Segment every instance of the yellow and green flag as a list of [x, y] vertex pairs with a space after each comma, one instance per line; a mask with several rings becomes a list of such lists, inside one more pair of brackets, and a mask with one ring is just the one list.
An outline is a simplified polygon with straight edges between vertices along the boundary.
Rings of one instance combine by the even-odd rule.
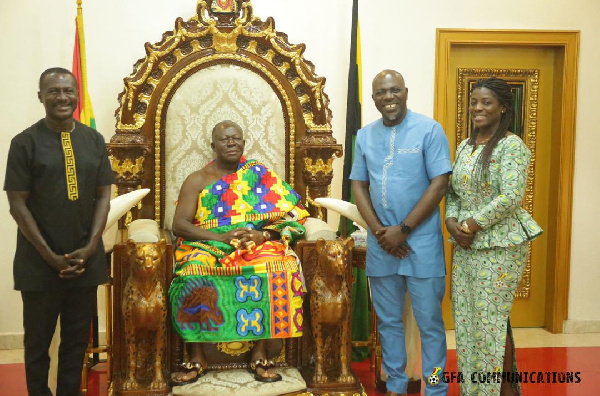
[[86, 60], [85, 41], [81, 0], [77, 0], [77, 7], [76, 26], [72, 72], [76, 79], [78, 85], [79, 99], [78, 105], [73, 115], [73, 118], [95, 129], [95, 120], [91, 102], [88, 91], [87, 71]]
[[[354, 203], [351, 185], [349, 178], [353, 162], [355, 142], [358, 130], [362, 127], [362, 82], [360, 34], [358, 15], [358, 0], [353, 0], [350, 56], [349, 65], [347, 103], [345, 152], [342, 193], [342, 199]], [[352, 319], [352, 341], [368, 341], [370, 333], [370, 317], [368, 284], [365, 270], [353, 268], [354, 281], [352, 293], [353, 314]], [[356, 347], [352, 349], [352, 360], [364, 360], [369, 354], [369, 347]], [[340, 229], [348, 235], [357, 229], [352, 223], [352, 221], [341, 217]]]
[[[361, 60], [360, 31], [358, 17], [358, 0], [353, 0], [352, 19], [351, 40], [348, 81], [347, 104], [346, 127], [345, 148], [346, 154], [344, 160], [342, 195], [342, 199], [350, 202], [354, 202], [349, 177], [351, 171], [354, 155], [355, 140], [357, 135], [358, 130], [362, 127], [362, 77]], [[353, 225], [351, 220], [345, 219], [346, 223], [346, 231], [348, 235], [358, 228]]]

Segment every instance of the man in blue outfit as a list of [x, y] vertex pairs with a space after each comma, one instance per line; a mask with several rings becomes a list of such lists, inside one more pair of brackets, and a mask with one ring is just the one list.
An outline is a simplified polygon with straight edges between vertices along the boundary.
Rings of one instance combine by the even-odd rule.
[[372, 297], [377, 314], [383, 352], [383, 366], [388, 378], [387, 384], [388, 396], [406, 394], [408, 381], [405, 370], [407, 360], [402, 316], [406, 291], [410, 294], [414, 315], [421, 335], [423, 376], [426, 380], [426, 395], [447, 395], [447, 384], [441, 380], [446, 360], [445, 330], [442, 318], [441, 303], [445, 290], [445, 268], [439, 204], [446, 192], [451, 166], [448, 141], [439, 123], [407, 109], [408, 90], [401, 74], [392, 70], [384, 70], [374, 77], [372, 98], [382, 118], [362, 128], [357, 135], [353, 167], [350, 177], [357, 206], [368, 225], [367, 274], [370, 280]]

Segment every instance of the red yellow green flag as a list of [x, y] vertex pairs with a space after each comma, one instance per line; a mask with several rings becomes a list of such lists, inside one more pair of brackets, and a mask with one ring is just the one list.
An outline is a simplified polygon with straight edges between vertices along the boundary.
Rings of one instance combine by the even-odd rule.
[[79, 96], [79, 100], [78, 105], [73, 115], [75, 119], [95, 129], [95, 120], [91, 102], [88, 91], [87, 71], [86, 60], [85, 41], [81, 0], [77, 0], [77, 7], [76, 26], [72, 72], [77, 80]]

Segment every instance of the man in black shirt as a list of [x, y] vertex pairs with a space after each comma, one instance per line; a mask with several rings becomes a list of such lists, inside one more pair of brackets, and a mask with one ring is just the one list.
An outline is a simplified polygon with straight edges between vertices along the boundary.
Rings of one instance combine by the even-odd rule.
[[46, 116], [13, 138], [8, 156], [4, 189], [7, 193], [11, 214], [18, 225], [17, 246], [13, 265], [15, 289], [21, 291], [23, 304], [26, 379], [29, 395], [52, 395], [47, 385], [50, 359], [48, 351], [59, 314], [61, 325], [57, 387], [57, 396], [78, 395], [84, 354], [87, 345], [98, 284], [106, 283], [107, 277], [101, 236], [105, 226], [110, 204], [110, 187], [114, 180], [102, 134], [72, 119], [78, 102], [78, 91], [75, 78], [70, 71], [60, 68], [52, 68], [43, 72], [40, 78], [38, 97], [45, 108]]

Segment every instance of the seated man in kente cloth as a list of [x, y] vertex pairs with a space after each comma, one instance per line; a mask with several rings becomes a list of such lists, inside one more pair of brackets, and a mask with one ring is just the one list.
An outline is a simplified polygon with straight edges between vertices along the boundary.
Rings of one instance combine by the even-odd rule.
[[191, 174], [182, 185], [173, 222], [173, 231], [179, 238], [176, 254], [175, 277], [170, 287], [169, 292], [174, 327], [184, 340], [192, 343], [190, 358], [172, 378], [173, 386], [194, 382], [206, 371], [207, 363], [199, 342], [255, 341], [250, 364], [256, 380], [266, 382], [280, 381], [282, 377], [273, 371], [274, 363], [267, 359], [266, 339], [302, 336], [302, 297], [305, 291], [299, 260], [287, 244], [305, 233], [303, 224], [308, 214], [300, 202], [300, 196], [284, 181], [258, 161], [244, 159], [243, 154], [245, 143], [241, 128], [232, 121], [222, 121], [213, 128], [211, 145], [216, 158], [202, 169]]

